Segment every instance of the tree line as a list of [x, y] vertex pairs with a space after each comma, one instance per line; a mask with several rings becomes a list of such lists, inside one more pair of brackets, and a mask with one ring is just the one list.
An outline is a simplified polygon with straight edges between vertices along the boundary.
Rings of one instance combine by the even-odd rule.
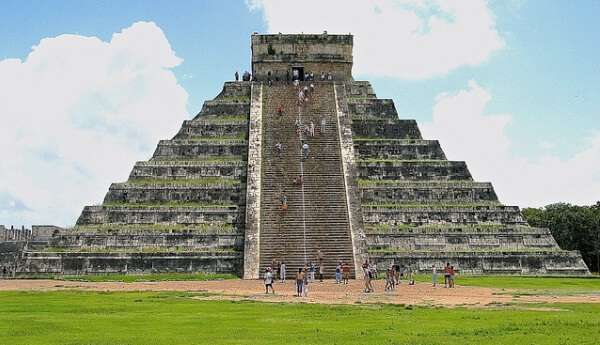
[[551, 204], [541, 208], [526, 208], [522, 210], [523, 215], [529, 224], [534, 227], [549, 228], [553, 236], [561, 248], [565, 250], [579, 250], [583, 259], [590, 270], [598, 272], [600, 265], [600, 200], [595, 205], [589, 206], [579, 206], [566, 203], [559, 203]]

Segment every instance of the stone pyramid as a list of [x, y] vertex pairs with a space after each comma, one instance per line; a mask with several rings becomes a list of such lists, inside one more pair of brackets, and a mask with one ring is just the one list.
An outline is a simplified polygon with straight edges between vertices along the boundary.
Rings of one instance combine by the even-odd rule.
[[[394, 264], [411, 267], [418, 272], [428, 272], [433, 265], [440, 268], [450, 261], [462, 274], [590, 274], [578, 252], [560, 250], [548, 229], [530, 228], [517, 206], [501, 205], [490, 182], [474, 182], [465, 162], [448, 161], [437, 140], [423, 140], [415, 120], [399, 119], [392, 100], [378, 98], [369, 82], [355, 81], [352, 76], [352, 35], [257, 35], [252, 35], [252, 69], [257, 79], [224, 83], [223, 91], [213, 100], [206, 102], [198, 115], [184, 123], [173, 139], [160, 141], [151, 160], [136, 163], [127, 182], [112, 184], [101, 206], [86, 206], [73, 229], [37, 226], [14, 259], [18, 275], [146, 274], [163, 272], [226, 273], [257, 279], [268, 265], [285, 261], [289, 274], [310, 262], [321, 262], [329, 278], [340, 261], [349, 265], [357, 277], [364, 260], [376, 261], [381, 268]], [[299, 99], [299, 92], [292, 83], [296, 70], [300, 89], [309, 88], [308, 96]], [[303, 178], [303, 183], [293, 183], [298, 176]], [[279, 116], [279, 105], [285, 110]], [[319, 261], [317, 251], [324, 253]]]

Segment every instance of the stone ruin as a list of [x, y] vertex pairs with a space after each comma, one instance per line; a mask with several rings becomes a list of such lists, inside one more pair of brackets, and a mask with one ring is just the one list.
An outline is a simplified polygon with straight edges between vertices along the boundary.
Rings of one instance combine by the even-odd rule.
[[[369, 81], [354, 81], [351, 73], [353, 39], [352, 35], [253, 35], [252, 40], [252, 68], [257, 80], [225, 83], [218, 97], [205, 103], [195, 118], [185, 121], [173, 139], [160, 141], [150, 161], [136, 162], [127, 181], [111, 185], [101, 206], [85, 206], [74, 227], [34, 226], [30, 231], [1, 228], [0, 257], [19, 277], [112, 274], [145, 274], [175, 272], [198, 273], [230, 273], [246, 278], [257, 278], [271, 262], [285, 261], [290, 275], [307, 262], [315, 262], [318, 249], [324, 253], [325, 276], [331, 277], [338, 262], [348, 263], [358, 277], [360, 264], [368, 259], [383, 267], [396, 263], [424, 273], [449, 262], [464, 274], [590, 274], [578, 251], [561, 251], [548, 229], [532, 228], [526, 223], [518, 207], [501, 205], [491, 183], [474, 181], [464, 161], [448, 161], [438, 141], [423, 139], [415, 120], [399, 119], [392, 99], [378, 99]], [[315, 85], [307, 100], [298, 101], [298, 93], [285, 76], [297, 69], [301, 87]], [[301, 145], [305, 142], [310, 148], [307, 158], [302, 156]], [[292, 182], [297, 176], [305, 178], [301, 186]], [[281, 116], [276, 112], [280, 104], [285, 109]], [[314, 135], [310, 135], [310, 121], [315, 125]], [[288, 209], [281, 208], [285, 196]]]

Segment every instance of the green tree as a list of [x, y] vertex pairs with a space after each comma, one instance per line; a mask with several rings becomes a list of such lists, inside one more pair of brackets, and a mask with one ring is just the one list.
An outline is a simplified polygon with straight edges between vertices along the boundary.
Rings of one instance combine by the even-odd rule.
[[550, 204], [540, 209], [528, 208], [524, 209], [523, 214], [529, 224], [535, 227], [549, 228], [553, 236], [561, 248], [567, 250], [579, 250], [583, 259], [590, 269], [597, 271], [600, 266], [600, 202], [592, 206], [580, 206], [563, 203]]

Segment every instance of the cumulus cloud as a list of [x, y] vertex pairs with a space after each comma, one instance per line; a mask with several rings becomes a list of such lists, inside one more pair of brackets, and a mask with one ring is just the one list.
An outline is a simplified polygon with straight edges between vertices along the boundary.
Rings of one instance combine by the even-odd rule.
[[7, 59], [0, 61], [0, 125], [3, 135], [0, 153], [0, 222], [8, 225], [53, 224], [65, 226], [74, 224], [83, 206], [101, 202], [111, 182], [126, 180], [134, 161], [149, 159], [158, 140], [173, 136], [187, 115], [186, 106], [188, 94], [178, 83], [170, 69], [179, 65], [182, 60], [175, 56], [162, 30], [153, 23], [139, 22], [114, 35], [108, 43], [94, 37], [67, 35], [42, 39], [25, 60]]
[[505, 114], [485, 114], [484, 107], [491, 97], [489, 92], [477, 85], [474, 81], [470, 81], [467, 89], [456, 93], [439, 95], [434, 106], [432, 121], [421, 125], [424, 138], [439, 139], [448, 159], [466, 161], [475, 180], [493, 182], [496, 191], [503, 203], [525, 207], [538, 207], [557, 202], [565, 202], [582, 205], [590, 205], [596, 202], [600, 193], [600, 132], [596, 130], [588, 140], [588, 145], [565, 161], [554, 155], [544, 155], [534, 160], [509, 155], [510, 142], [505, 133], [506, 126], [513, 120], [512, 116]]
[[[495, 18], [487, 6], [487, 0], [339, 0], [332, 1], [306, 0], [299, 3], [292, 1], [270, 0], [246, 0], [247, 6], [252, 10], [262, 10], [270, 32], [295, 33], [320, 33], [326, 30], [330, 33], [352, 33], [354, 37], [354, 73], [375, 76], [387, 76], [415, 80], [419, 80], [445, 74], [455, 68], [467, 65], [477, 65], [487, 60], [491, 53], [503, 47], [503, 42], [495, 28]], [[318, 9], [317, 11], [301, 11], [301, 8]]]

